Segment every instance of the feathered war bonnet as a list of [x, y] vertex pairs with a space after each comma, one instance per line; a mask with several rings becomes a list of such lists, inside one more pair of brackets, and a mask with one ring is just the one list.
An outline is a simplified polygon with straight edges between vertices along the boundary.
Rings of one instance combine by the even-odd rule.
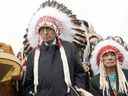
[[109, 85], [108, 87], [108, 82], [106, 80], [106, 74], [102, 61], [101, 63], [102, 56], [106, 53], [110, 52], [114, 52], [116, 56], [117, 60], [117, 71], [119, 82], [119, 92], [126, 93], [126, 95], [128, 91], [127, 90], [128, 84], [126, 80], [125, 76], [122, 70], [123, 69], [125, 69], [124, 65], [125, 66], [127, 66], [128, 62], [128, 53], [123, 46], [119, 44], [119, 43], [112, 39], [107, 39], [100, 41], [95, 47], [90, 59], [91, 67], [94, 73], [94, 75], [98, 75], [96, 74], [100, 73], [100, 88], [104, 91], [102, 92], [107, 91], [108, 94]]
[[74, 32], [70, 32], [72, 31], [72, 27], [73, 25], [70, 19], [71, 19], [70, 16], [72, 15], [72, 11], [68, 9], [67, 8], [67, 7], [62, 4], [60, 4], [57, 2], [52, 0], [52, 1], [49, 0], [45, 2], [40, 5], [40, 9], [39, 7], [36, 12], [33, 15], [28, 26], [28, 37], [27, 37], [30, 44], [30, 47], [31, 45], [34, 49], [40, 42], [40, 37], [38, 33], [39, 29], [42, 27], [50, 27], [54, 29], [56, 33], [58, 39], [59, 38], [69, 41], [72, 40], [73, 37], [70, 35]]
[[[42, 42], [42, 40], [41, 40], [38, 32], [41, 27], [49, 27], [54, 29], [56, 33], [56, 44], [60, 45], [58, 46], [60, 51], [62, 61], [64, 70], [64, 73], [69, 73], [67, 58], [65, 52], [65, 51], [60, 39], [66, 40], [69, 41], [73, 39], [72, 34], [73, 34], [72, 29], [73, 23], [72, 25], [71, 18], [72, 14], [71, 10], [67, 9], [67, 7], [62, 4], [57, 3], [59, 2], [53, 1], [48, 0], [48, 1], [45, 2], [41, 4], [39, 9], [34, 13], [31, 19], [28, 27], [27, 38], [29, 46], [36, 49], [35, 51], [34, 62], [34, 90], [35, 94], [37, 92], [38, 80], [38, 63], [40, 55], [40, 51], [38, 45], [40, 45]], [[71, 85], [71, 81], [69, 80], [70, 78], [70, 74], [66, 74], [66, 77], [64, 76], [65, 81], [67, 85]]]

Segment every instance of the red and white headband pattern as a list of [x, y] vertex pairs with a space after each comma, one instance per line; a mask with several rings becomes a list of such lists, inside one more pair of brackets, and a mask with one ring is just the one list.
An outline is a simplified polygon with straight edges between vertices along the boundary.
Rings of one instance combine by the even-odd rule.
[[58, 36], [59, 35], [60, 35], [62, 31], [63, 33], [64, 28], [63, 23], [56, 18], [51, 16], [44, 16], [39, 18], [35, 27], [35, 31], [38, 35], [39, 28], [44, 27], [49, 27], [54, 29]]
[[99, 52], [97, 56], [97, 64], [100, 64], [100, 58], [102, 58], [102, 56], [106, 53], [111, 52], [115, 53], [116, 56], [118, 61], [121, 62], [123, 62], [124, 58], [122, 53], [115, 47], [111, 45], [107, 45], [103, 47], [102, 47]]

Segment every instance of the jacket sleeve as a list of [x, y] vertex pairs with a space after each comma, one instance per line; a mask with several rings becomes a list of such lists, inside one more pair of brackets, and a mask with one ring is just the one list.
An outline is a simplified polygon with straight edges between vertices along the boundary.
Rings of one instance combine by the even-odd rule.
[[25, 74], [25, 79], [23, 85], [23, 96], [32, 96], [34, 86], [33, 81], [33, 54], [32, 53], [28, 55], [26, 68], [27, 68], [24, 74]]
[[[90, 86], [90, 90], [89, 91], [95, 96], [95, 95], [98, 96], [102, 96], [102, 91], [100, 89], [99, 80], [98, 82], [99, 78], [99, 75], [95, 75], [97, 76], [92, 77], [92, 79], [91, 79], [89, 84]], [[105, 94], [105, 96], [106, 96], [106, 95]]]
[[87, 89], [88, 81], [88, 79], [84, 70], [80, 61], [80, 56], [78, 54], [77, 49], [75, 46], [73, 50], [72, 50], [74, 54], [73, 62], [74, 60], [73, 64], [74, 62], [74, 85], [75, 85], [79, 88]]

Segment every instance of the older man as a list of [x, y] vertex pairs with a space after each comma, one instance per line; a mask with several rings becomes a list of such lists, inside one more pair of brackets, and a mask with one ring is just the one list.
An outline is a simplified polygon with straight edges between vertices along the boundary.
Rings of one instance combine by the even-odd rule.
[[109, 39], [102, 41], [98, 44], [96, 46], [93, 52], [92, 53], [91, 62], [91, 66], [93, 70], [95, 75], [92, 79], [90, 83], [92, 92], [95, 92], [93, 93], [98, 95], [96, 96], [127, 96], [128, 94], [128, 81], [127, 83], [128, 77], [128, 70], [124, 68], [122, 70], [122, 65], [127, 64], [128, 58], [128, 54], [124, 48], [118, 43], [117, 42], [112, 40], [113, 39]]
[[[79, 92], [80, 91], [86, 88], [85, 84], [86, 80], [86, 79], [84, 71], [81, 65], [80, 64], [79, 56], [76, 49], [73, 44], [70, 43], [66, 41], [64, 41], [60, 39], [60, 35], [65, 36], [65, 32], [70, 32], [72, 28], [71, 27], [71, 22], [69, 18], [69, 15], [71, 15], [70, 10], [69, 10], [62, 4], [60, 4], [54, 1], [47, 1], [43, 3], [41, 7], [34, 16], [32, 20], [28, 29], [28, 39], [31, 46], [33, 46], [34, 50], [28, 55], [27, 61], [27, 65], [26, 76], [24, 84], [24, 95], [22, 96], [33, 96], [31, 95], [38, 96], [71, 96], [73, 95], [71, 89], [73, 88], [77, 88]], [[63, 10], [61, 9], [64, 8]]]

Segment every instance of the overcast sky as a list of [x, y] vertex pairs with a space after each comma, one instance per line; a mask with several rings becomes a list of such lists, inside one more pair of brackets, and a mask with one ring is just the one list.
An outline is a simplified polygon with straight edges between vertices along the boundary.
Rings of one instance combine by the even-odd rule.
[[[81, 19], [83, 19], [89, 21], [94, 27], [97, 33], [98, 33], [105, 37], [109, 35], [118, 35], [122, 36], [125, 40], [128, 38], [128, 9], [127, 2], [128, 0], [56, 0], [58, 1], [65, 4], [67, 7], [73, 10], [73, 13], [77, 14], [77, 16]], [[4, 42], [8, 44], [12, 45], [13, 48], [16, 54], [19, 50], [20, 50], [22, 46], [23, 34], [25, 33], [25, 29], [32, 15], [42, 2], [46, 0], [1, 0], [0, 3], [0, 42]]]

